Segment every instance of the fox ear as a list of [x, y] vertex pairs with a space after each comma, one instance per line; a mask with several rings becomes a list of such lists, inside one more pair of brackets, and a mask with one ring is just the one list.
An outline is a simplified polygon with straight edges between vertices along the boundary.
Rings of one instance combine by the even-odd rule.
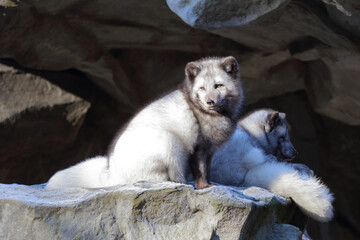
[[238, 73], [239, 69], [239, 66], [237, 61], [234, 57], [230, 56], [229, 56], [225, 58], [224, 58], [221, 64], [221, 68], [227, 73], [233, 76], [234, 76]]
[[272, 131], [277, 124], [278, 124], [279, 118], [279, 112], [268, 113], [265, 129], [267, 133], [268, 132]]
[[195, 62], [190, 62], [186, 65], [185, 70], [185, 74], [188, 79], [192, 81], [194, 80], [196, 76], [200, 73], [201, 69], [201, 65], [199, 63]]

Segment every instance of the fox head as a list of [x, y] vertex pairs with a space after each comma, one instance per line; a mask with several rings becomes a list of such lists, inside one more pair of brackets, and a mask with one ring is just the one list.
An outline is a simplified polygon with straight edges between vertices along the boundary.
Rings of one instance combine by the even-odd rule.
[[185, 89], [191, 102], [200, 110], [209, 114], [220, 114], [224, 115], [228, 114], [232, 115], [237, 114], [240, 109], [240, 106], [243, 100], [243, 94], [240, 80], [239, 67], [235, 58], [231, 56], [230, 57], [220, 58], [208, 58], [193, 62], [189, 62], [186, 66], [185, 71]]
[[239, 127], [247, 131], [251, 135], [252, 135], [257, 145], [263, 149], [266, 154], [270, 154], [274, 156], [279, 160], [286, 160], [293, 159], [297, 154], [297, 152], [292, 144], [290, 140], [289, 133], [289, 126], [286, 120], [286, 114], [281, 112], [276, 111], [271, 109], [261, 109], [250, 113], [245, 117], [239, 121]]
[[289, 126], [285, 119], [286, 115], [285, 113], [278, 112], [274, 111], [267, 114], [265, 125], [264, 128], [267, 141], [267, 146], [264, 146], [267, 152], [275, 156], [280, 160], [293, 159], [297, 154], [297, 152], [292, 144], [290, 140], [289, 133]]

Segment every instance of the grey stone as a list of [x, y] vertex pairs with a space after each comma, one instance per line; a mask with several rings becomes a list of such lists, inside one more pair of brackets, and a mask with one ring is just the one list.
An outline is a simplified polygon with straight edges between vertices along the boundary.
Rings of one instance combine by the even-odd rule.
[[351, 16], [354, 13], [360, 10], [360, 5], [359, 1], [355, 0], [320, 0], [323, 2], [327, 4], [328, 6], [336, 8], [338, 11], [345, 15]]
[[311, 238], [305, 235], [303, 235], [299, 234], [299, 229], [291, 225], [287, 224], [274, 224], [272, 228], [272, 232], [270, 237], [269, 238], [269, 239], [284, 240], [295, 240], [299, 239], [306, 240], [311, 240]]
[[78, 239], [203, 239], [283, 239], [276, 236], [299, 236], [300, 232], [297, 228], [274, 223], [292, 214], [291, 207], [288, 201], [272, 194], [266, 190], [254, 187], [247, 189], [232, 187], [218, 186], [199, 191], [194, 190], [192, 186], [167, 182], [159, 184], [142, 183], [95, 190], [85, 189], [69, 189], [52, 191], [43, 189], [43, 185], [36, 186], [12, 185], [0, 184], [0, 239], [71, 239], [80, 233]]
[[287, 48], [289, 44], [298, 39], [311, 37], [331, 46], [338, 48], [342, 48], [356, 50], [355, 45], [343, 35], [341, 35], [334, 31], [330, 25], [324, 24], [320, 13], [317, 13], [318, 9], [313, 9], [310, 12], [311, 6], [308, 7], [300, 5], [297, 3], [291, 2], [277, 11], [271, 13], [246, 25], [232, 28], [224, 28], [211, 30], [211, 32], [230, 39], [255, 49], [259, 49], [266, 52], [271, 52], [286, 48]]
[[329, 50], [323, 52], [323, 56], [319, 59], [308, 63], [309, 69], [309, 75], [308, 80], [306, 83], [308, 93], [315, 111], [321, 114], [345, 123], [356, 126], [360, 126], [360, 103], [359, 99], [360, 93], [360, 85], [358, 85], [360, 73], [360, 55], [348, 51], [340, 50]]
[[289, 51], [280, 51], [275, 53], [264, 56], [262, 54], [256, 55], [255, 54], [248, 59], [240, 62], [241, 75], [246, 95], [245, 101], [247, 105], [269, 97], [282, 95], [291, 92], [298, 91], [304, 89], [304, 84], [306, 67], [303, 63], [292, 58]]
[[360, 3], [359, 5], [359, 9], [351, 14], [343, 14], [345, 13], [339, 11], [333, 6], [327, 6], [327, 10], [331, 19], [340, 27], [352, 34], [358, 37], [360, 37]]
[[[64, 90], [41, 77], [28, 73], [0, 64], [0, 140], [1, 144], [0, 153], [1, 157], [0, 162], [3, 167], [0, 170], [0, 182], [9, 181], [6, 179], [14, 177], [14, 181], [21, 181], [20, 178], [36, 183], [50, 173], [44, 173], [44, 171], [48, 172], [49, 165], [59, 162], [68, 162], [65, 156], [65, 149], [69, 147], [77, 138], [90, 106], [89, 102], [75, 95]], [[62, 152], [61, 156], [58, 151]]]
[[209, 1], [203, 0], [199, 1], [195, 0], [183, 0], [179, 1], [173, 0], [167, 0], [166, 2], [171, 10], [175, 13], [185, 22], [192, 27], [206, 29], [225, 28], [245, 25], [278, 8], [289, 1], [285, 0], [266, 1], [266, 0], [245, 1], [229, 0], [225, 2], [220, 0], [215, 0]]
[[65, 105], [70, 104], [67, 109], [66, 118], [71, 124], [75, 125], [87, 111], [90, 106], [89, 103], [74, 95], [65, 91], [44, 79], [35, 75], [19, 71], [11, 67], [1, 64], [0, 65], [0, 122], [3, 122], [7, 120], [12, 121], [18, 117], [23, 112], [27, 110], [30, 111], [34, 111], [46, 108], [51, 108], [58, 105]]

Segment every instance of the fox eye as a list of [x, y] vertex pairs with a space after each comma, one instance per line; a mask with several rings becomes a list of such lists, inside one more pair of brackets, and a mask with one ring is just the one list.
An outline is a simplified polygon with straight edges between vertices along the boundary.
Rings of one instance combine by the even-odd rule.
[[215, 89], [225, 86], [222, 84], [215, 84]]
[[203, 87], [198, 88], [203, 91], [206, 89]]

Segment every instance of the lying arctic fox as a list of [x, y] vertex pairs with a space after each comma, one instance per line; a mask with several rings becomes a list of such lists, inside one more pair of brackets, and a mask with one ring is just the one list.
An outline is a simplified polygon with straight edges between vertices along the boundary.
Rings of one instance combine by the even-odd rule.
[[87, 160], [67, 169], [57, 172], [48, 182], [47, 189], [75, 187], [95, 188], [134, 183], [140, 181], [156, 182], [171, 181], [185, 183], [188, 170], [190, 166], [195, 180], [195, 184], [198, 189], [209, 187], [207, 170], [214, 151], [231, 136], [236, 127], [243, 99], [238, 64], [235, 58], [230, 56], [223, 58], [207, 58], [187, 64], [185, 70], [185, 81], [180, 88], [153, 102], [139, 112], [127, 125], [125, 129], [115, 140], [108, 157], [97, 157]]
[[244, 186], [256, 186], [265, 188], [278, 195], [291, 198], [305, 214], [316, 220], [323, 222], [331, 220], [333, 216], [333, 209], [332, 205], [333, 197], [328, 188], [317, 178], [313, 176], [313, 172], [304, 165], [300, 164], [294, 164], [277, 161], [294, 158], [296, 152], [289, 139], [288, 130], [288, 125], [285, 119], [285, 114], [269, 109], [265, 109], [256, 111], [239, 121], [236, 131], [234, 133], [213, 156], [211, 168], [211, 179], [216, 182], [227, 185]]

